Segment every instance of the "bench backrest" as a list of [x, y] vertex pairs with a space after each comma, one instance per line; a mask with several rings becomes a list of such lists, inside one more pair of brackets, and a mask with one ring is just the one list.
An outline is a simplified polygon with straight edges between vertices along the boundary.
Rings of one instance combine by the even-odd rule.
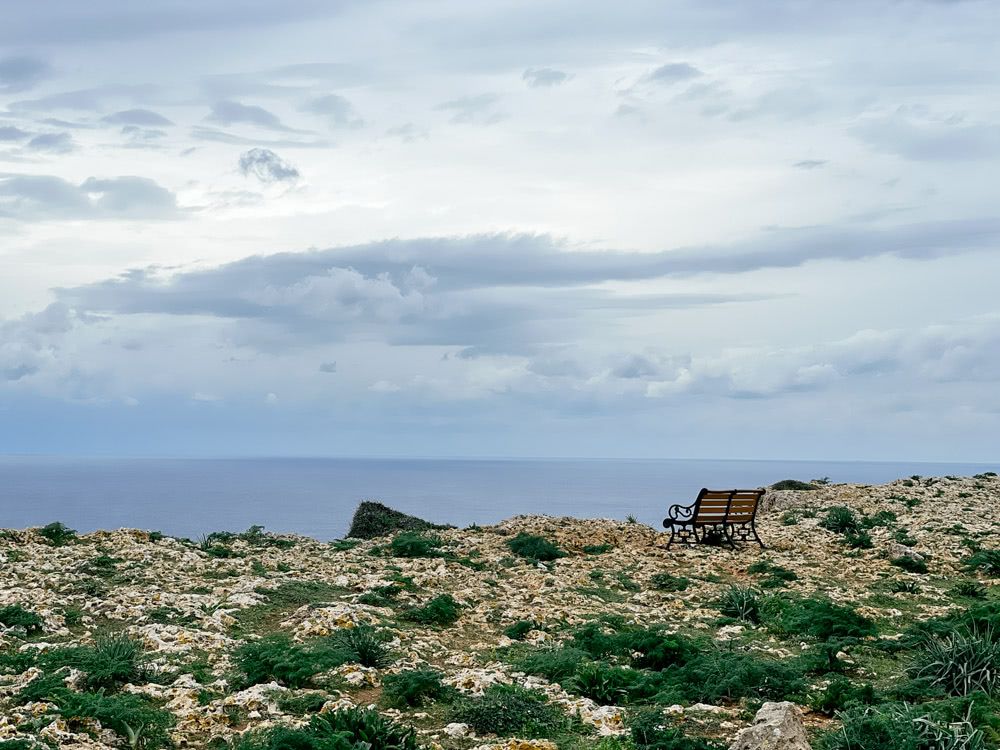
[[765, 490], [724, 490], [720, 491], [703, 488], [700, 492], [696, 501], [695, 522], [701, 524], [730, 523], [748, 523], [754, 519], [760, 499], [764, 494]]

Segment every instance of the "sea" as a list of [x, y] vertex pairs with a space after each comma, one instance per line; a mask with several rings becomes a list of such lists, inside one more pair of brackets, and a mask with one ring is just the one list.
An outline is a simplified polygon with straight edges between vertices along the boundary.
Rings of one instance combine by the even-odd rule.
[[923, 476], [966, 475], [998, 469], [996, 464], [731, 460], [459, 459], [260, 458], [218, 459], [157, 459], [71, 458], [0, 456], [0, 528], [22, 528], [60, 521], [82, 533], [99, 529], [140, 528], [193, 539], [218, 530], [240, 531], [257, 524], [273, 532], [292, 532], [326, 540], [344, 537], [358, 502], [372, 499], [431, 521], [459, 526], [490, 524], [521, 513], [623, 519], [630, 516], [658, 528], [668, 504], [692, 502], [700, 488], [762, 487], [787, 478], [805, 480], [826, 477], [835, 482], [880, 483], [916, 474]]

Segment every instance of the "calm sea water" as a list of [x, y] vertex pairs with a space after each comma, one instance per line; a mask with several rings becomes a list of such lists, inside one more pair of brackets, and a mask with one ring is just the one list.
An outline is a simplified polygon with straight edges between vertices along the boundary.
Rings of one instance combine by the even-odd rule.
[[997, 468], [983, 464], [694, 460], [394, 460], [371, 459], [75, 459], [0, 457], [0, 527], [21, 528], [59, 520], [82, 532], [121, 527], [134, 527], [194, 538], [213, 530], [242, 530], [256, 523], [276, 532], [296, 532], [327, 540], [344, 536], [354, 509], [362, 499], [378, 499], [393, 507], [433, 521], [458, 525], [487, 524], [518, 514], [531, 513], [624, 519], [629, 514], [658, 527], [667, 503], [692, 501], [700, 487], [758, 487], [786, 478], [808, 479], [826, 476], [838, 482], [879, 483], [910, 475], [967, 475]]

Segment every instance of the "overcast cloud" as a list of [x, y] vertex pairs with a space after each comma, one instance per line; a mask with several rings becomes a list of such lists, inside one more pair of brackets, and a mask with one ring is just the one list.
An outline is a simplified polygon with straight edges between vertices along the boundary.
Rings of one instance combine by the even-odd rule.
[[[996, 460], [1000, 395], [1000, 218], [993, 184], [1000, 164], [1000, 67], [995, 54], [1000, 5], [983, 0], [786, 1], [704, 4], [694, 0], [544, 3], [243, 1], [118, 3], [57, 1], [10, 6], [0, 35], [0, 452], [183, 453], [176, 436], [196, 430], [204, 452], [686, 456]], [[735, 428], [721, 440], [713, 424]]]

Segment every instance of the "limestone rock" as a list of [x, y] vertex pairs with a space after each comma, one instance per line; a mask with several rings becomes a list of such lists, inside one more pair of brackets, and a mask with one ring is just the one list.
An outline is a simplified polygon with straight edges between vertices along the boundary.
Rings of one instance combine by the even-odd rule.
[[806, 735], [799, 709], [792, 702], [768, 702], [763, 705], [756, 715], [753, 725], [741, 731], [730, 746], [730, 750], [811, 750]]

